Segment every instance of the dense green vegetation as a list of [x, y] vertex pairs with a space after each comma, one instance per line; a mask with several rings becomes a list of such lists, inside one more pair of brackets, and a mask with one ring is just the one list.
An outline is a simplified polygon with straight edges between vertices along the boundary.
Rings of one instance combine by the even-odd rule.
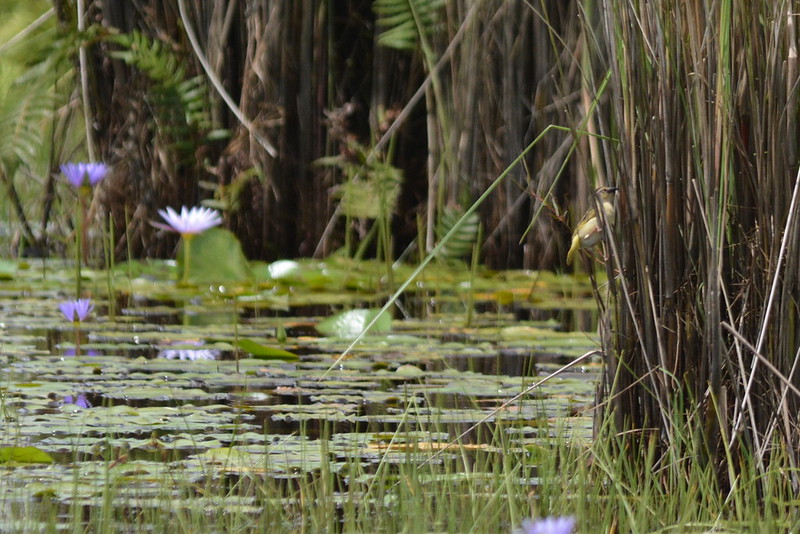
[[[0, 10], [0, 211], [0, 266], [17, 316], [25, 317], [24, 296], [44, 289], [51, 300], [95, 297], [112, 321], [137, 298], [162, 298], [142, 291], [136, 262], [176, 257], [180, 274], [151, 273], [180, 307], [222, 292], [233, 334], [212, 340], [241, 350], [239, 300], [284, 298], [271, 270], [291, 258], [370, 263], [375, 283], [343, 306], [386, 330], [387, 312], [428, 320], [442, 297], [433, 291], [407, 311], [408, 298], [435, 268], [453, 268], [450, 290], [465, 288], [464, 323], [481, 324], [480, 267], [565, 272], [570, 227], [589, 206], [596, 186], [617, 186], [615, 219], [596, 250], [579, 252], [580, 292], [598, 313], [582, 325], [596, 331], [603, 365], [596, 397], [594, 440], [589, 447], [560, 434], [534, 447], [512, 445], [505, 428], [493, 427], [477, 443], [502, 453], [483, 456], [461, 443], [452, 462], [409, 462], [400, 469], [382, 454], [370, 476], [344, 489], [324, 466], [293, 482], [255, 470], [207, 493], [252, 500], [220, 530], [252, 527], [253, 517], [273, 504], [285, 527], [312, 530], [341, 520], [345, 530], [405, 530], [414, 511], [427, 510], [419, 530], [456, 530], [455, 521], [471, 516], [476, 531], [514, 527], [526, 514], [576, 514], [582, 531], [717, 530], [755, 530], [758, 521], [791, 530], [796, 522], [792, 496], [800, 487], [797, 426], [800, 409], [800, 281], [798, 87], [799, 2], [620, 2], [616, 0], [518, 2], [457, 0], [445, 1], [188, 2], [181, 0], [103, 3], [86, 0], [83, 19], [74, 0], [45, 2], [5, 2]], [[573, 335], [577, 324], [532, 290], [521, 300], [517, 289], [493, 293], [492, 306], [535, 304], [530, 315], [558, 319], [559, 334]], [[208, 233], [165, 229], [161, 209], [202, 205], [220, 211]], [[24, 257], [41, 257], [43, 274], [55, 260], [73, 262], [54, 277], [33, 278], [30, 287], [15, 286]], [[361, 338], [336, 345], [336, 365], [318, 378], [322, 383], [356, 365]], [[90, 184], [65, 176], [64, 162], [91, 160], [104, 162], [102, 181]], [[19, 354], [14, 348], [2, 354], [5, 371], [51, 360], [55, 352]], [[295, 283], [324, 292], [333, 281], [323, 268], [308, 267]], [[57, 497], [49, 512], [78, 531], [82, 520]], [[89, 513], [96, 525], [123, 511], [119, 506], [97, 506]], [[567, 308], [575, 295], [568, 276], [555, 284]], [[4, 389], [2, 398], [11, 423], [19, 391]], [[8, 423], [3, 436], [10, 443], [22, 434]], [[232, 372], [237, 376], [253, 362], [235, 360]], [[327, 316], [344, 304], [320, 301]], [[193, 489], [220, 479], [204, 473]], [[32, 494], [46, 507], [50, 490]], [[110, 463], [98, 471], [106, 480], [114, 473]], [[438, 482], [461, 484], [451, 495]], [[107, 483], [103, 499], [120, 498]], [[250, 342], [250, 355], [267, 342]], [[187, 529], [200, 520], [189, 511]], [[287, 338], [275, 325], [274, 340]], [[532, 489], [519, 479], [537, 478]]]

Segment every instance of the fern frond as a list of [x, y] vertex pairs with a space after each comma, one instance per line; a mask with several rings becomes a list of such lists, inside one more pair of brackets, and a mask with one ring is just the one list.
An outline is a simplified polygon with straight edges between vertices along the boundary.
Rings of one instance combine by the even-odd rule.
[[45, 143], [46, 123], [51, 116], [55, 107], [55, 96], [51, 88], [51, 80], [39, 79], [32, 83], [20, 83], [18, 79], [4, 88], [0, 100], [0, 132], [4, 132], [0, 139], [0, 161], [9, 162], [13, 159], [28, 167], [37, 167], [41, 146]]
[[383, 46], [401, 50], [413, 50], [417, 49], [420, 37], [430, 35], [441, 29], [442, 24], [439, 20], [438, 12], [445, 4], [444, 0], [376, 0], [373, 5], [373, 10], [377, 17], [377, 25], [386, 28], [378, 37], [378, 43]]
[[[0, 161], [0, 181], [3, 187], [3, 207], [10, 206], [15, 214], [26, 242], [31, 246], [40, 244], [43, 230], [39, 231], [30, 223], [43, 197], [41, 184], [29, 177], [46, 175], [49, 168], [48, 159], [58, 152], [65, 139], [55, 134], [54, 124], [69, 120], [69, 113], [59, 113], [71, 90], [71, 63], [67, 60], [75, 49], [69, 37], [57, 40], [43, 39], [37, 42], [33, 36], [16, 46], [19, 50], [14, 61], [0, 61]], [[41, 218], [41, 229], [47, 228], [48, 210], [46, 206]], [[45, 206], [48, 199], [45, 193]]]
[[128, 34], [120, 34], [110, 35], [107, 39], [121, 46], [123, 50], [110, 52], [110, 55], [136, 68], [153, 80], [168, 84], [179, 84], [185, 77], [185, 70], [178, 57], [161, 41], [151, 39], [140, 31], [134, 31]]
[[120, 34], [109, 36], [109, 40], [121, 46], [122, 50], [114, 51], [110, 55], [137, 69], [155, 83], [148, 93], [148, 100], [156, 112], [155, 120], [162, 133], [174, 139], [177, 144], [190, 135], [191, 130], [206, 131], [211, 127], [209, 110], [208, 93], [201, 76], [189, 77], [180, 59], [164, 42], [152, 39], [137, 30], [127, 34]]
[[[461, 259], [472, 251], [475, 242], [479, 231], [480, 220], [478, 215], [475, 211], [460, 225], [457, 231], [440, 250], [438, 257], [445, 260], [452, 260]], [[459, 207], [446, 207], [443, 211], [437, 230], [437, 237], [440, 240], [454, 227], [463, 214], [463, 210]]]

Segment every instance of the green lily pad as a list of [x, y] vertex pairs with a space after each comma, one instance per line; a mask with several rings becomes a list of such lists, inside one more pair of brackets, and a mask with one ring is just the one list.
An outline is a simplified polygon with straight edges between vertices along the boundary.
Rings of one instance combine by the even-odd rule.
[[259, 343], [250, 338], [240, 338], [232, 340], [225, 340], [236, 347], [252, 355], [253, 358], [264, 360], [273, 360], [294, 361], [300, 359], [297, 355], [283, 349], [267, 346]]
[[12, 446], [10, 447], [4, 447], [0, 448], [0, 463], [14, 462], [17, 463], [44, 463], [48, 464], [53, 463], [53, 459], [50, 455], [34, 446], [17, 447]]
[[[4, 299], [2, 368], [4, 381], [0, 386], [8, 437], [4, 444], [30, 444], [52, 456], [53, 464], [2, 464], [4, 500], [22, 519], [0, 517], [0, 531], [37, 532], [54, 528], [37, 522], [28, 502], [100, 513], [110, 504], [115, 518], [122, 507], [205, 512], [210, 509], [241, 510], [271, 529], [262, 519], [298, 497], [294, 490], [255, 497], [250, 485], [226, 482], [251, 477], [271, 493], [273, 485], [335, 474], [354, 488], [388, 482], [377, 463], [404, 464], [427, 460], [467, 426], [482, 421], [476, 440], [458, 445], [482, 457], [531, 450], [561, 430], [587, 444], [591, 438], [594, 384], [601, 365], [598, 357], [543, 383], [516, 402], [485, 420], [496, 408], [568, 361], [595, 346], [593, 314], [580, 315], [581, 332], [539, 311], [567, 302], [591, 310], [593, 296], [589, 280], [516, 270], [500, 273], [479, 269], [472, 281], [469, 271], [433, 263], [408, 290], [404, 317], [382, 316], [366, 340], [340, 361], [336, 358], [373, 318], [388, 292], [385, 264], [333, 255], [329, 259], [247, 264], [255, 282], [230, 282], [175, 285], [176, 263], [155, 260], [117, 265], [111, 274], [84, 268], [84, 286], [96, 301], [96, 320], [81, 326], [81, 354], [74, 356], [75, 331], [62, 318], [56, 302], [74, 293], [73, 260], [36, 262], [27, 270], [21, 264], [11, 280], [0, 280], [0, 300]], [[420, 484], [461, 483], [459, 470], [420, 470]], [[204, 242], [205, 234], [192, 239], [189, 252], [228, 262], [230, 254]], [[465, 283], [474, 290], [476, 307], [470, 327], [465, 329]], [[352, 506], [354, 493], [348, 490], [324, 497], [329, 504]], [[455, 462], [462, 452], [456, 447], [437, 456], [437, 461]], [[394, 270], [395, 282], [410, 274], [410, 267], [399, 263]], [[498, 305], [500, 296], [514, 303], [514, 314]], [[324, 321], [317, 315], [352, 308]], [[93, 406], [70, 404], [82, 394]], [[205, 350], [219, 353], [212, 359], [198, 359]], [[498, 450], [500, 431], [508, 447]], [[139, 529], [160, 529], [143, 521]], [[229, 357], [236, 350], [242, 351], [237, 361]]]
[[396, 371], [397, 375], [411, 377], [421, 376], [425, 374], [423, 370], [418, 367], [414, 365], [409, 364], [405, 364], [398, 367]]
[[[192, 284], [219, 283], [249, 283], [252, 279], [252, 274], [247, 260], [242, 250], [240, 243], [233, 233], [225, 229], [219, 228], [213, 228], [193, 237], [191, 241], [188, 282]], [[179, 272], [183, 272], [184, 253], [186, 249], [185, 242], [182, 242], [178, 254], [178, 262]]]
[[15, 262], [8, 260], [4, 259], [0, 259], [0, 280], [9, 280], [13, 279], [15, 275], [17, 270], [17, 266]]

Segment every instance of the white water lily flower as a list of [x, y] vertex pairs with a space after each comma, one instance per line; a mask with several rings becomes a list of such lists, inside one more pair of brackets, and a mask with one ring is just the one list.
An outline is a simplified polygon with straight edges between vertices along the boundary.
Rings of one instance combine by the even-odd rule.
[[562, 517], [548, 517], [534, 521], [527, 518], [522, 524], [520, 533], [524, 534], [572, 534], [576, 523], [575, 517], [571, 516], [566, 516]]
[[180, 213], [169, 207], [164, 210], [158, 210], [158, 212], [168, 225], [153, 222], [156, 227], [177, 232], [183, 236], [199, 234], [208, 229], [221, 224], [222, 219], [218, 211], [205, 207], [192, 207], [190, 210], [183, 206]]

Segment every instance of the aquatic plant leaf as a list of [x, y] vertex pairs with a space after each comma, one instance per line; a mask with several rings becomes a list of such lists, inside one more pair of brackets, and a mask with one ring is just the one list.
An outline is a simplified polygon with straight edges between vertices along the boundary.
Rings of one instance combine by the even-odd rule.
[[17, 463], [53, 463], [53, 458], [47, 453], [34, 446], [30, 446], [18, 447], [13, 446], [9, 447], [4, 447], [0, 448], [0, 463], [14, 462]]
[[252, 355], [254, 358], [264, 360], [274, 360], [293, 361], [299, 359], [297, 355], [285, 350], [278, 348], [270, 347], [259, 343], [250, 338], [239, 338], [231, 340], [225, 340], [238, 348]]
[[[352, 339], [361, 334], [367, 324], [371, 322], [380, 311], [377, 309], [356, 309], [338, 313], [325, 319], [316, 325], [316, 329], [323, 335], [342, 338]], [[370, 333], [374, 334], [391, 331], [391, 318], [388, 313], [384, 313], [372, 327]]]
[[[200, 234], [193, 237], [190, 250], [188, 282], [194, 284], [217, 283], [250, 283], [252, 276], [248, 262], [242, 250], [240, 243], [233, 233], [223, 228], [212, 228]], [[179, 272], [183, 271], [185, 245], [182, 241], [178, 256]]]
[[[103, 318], [82, 333], [82, 356], [69, 354], [75, 334], [51, 303], [74, 287], [74, 269], [59, 260], [48, 260], [47, 266], [20, 267], [12, 280], [0, 282], [4, 308], [2, 365], [5, 381], [0, 387], [14, 443], [33, 444], [53, 457], [53, 464], [1, 464], [5, 502], [22, 510], [31, 496], [96, 512], [106, 505], [104, 488], [114, 488], [113, 513], [127, 506], [183, 510], [234, 509], [259, 517], [257, 507], [251, 510], [252, 494], [228, 497], [226, 478], [258, 476], [266, 484], [335, 472], [360, 485], [386, 482], [376, 464], [410, 464], [428, 459], [468, 425], [483, 420], [491, 410], [598, 343], [592, 333], [561, 331], [562, 321], [538, 312], [555, 305], [557, 297], [574, 309], [591, 306], [592, 292], [589, 280], [541, 273], [476, 271], [473, 286], [478, 310], [472, 328], [463, 328], [463, 283], [470, 280], [468, 271], [442, 262], [433, 263], [407, 295], [412, 318], [426, 304], [424, 318], [391, 319], [392, 332], [368, 337], [354, 352], [358, 355], [327, 373], [333, 358], [348, 345], [342, 337], [320, 337], [314, 327], [328, 310], [355, 309], [368, 314], [384, 299], [384, 264], [333, 256], [323, 261], [300, 258], [274, 279], [267, 264], [259, 264], [258, 286], [230, 301], [231, 289], [175, 285], [175, 262], [152, 261], [121, 266], [111, 273], [119, 305], [114, 318], [105, 319], [105, 272], [84, 270]], [[551, 379], [481, 425], [491, 432], [502, 429], [508, 447], [483, 439], [465, 442], [436, 458], [453, 464], [466, 450], [471, 455], [532, 454], [558, 430], [588, 445], [592, 435], [591, 406], [600, 358]], [[258, 359], [259, 346], [236, 346], [232, 340], [247, 339], [271, 352], [270, 344], [294, 354], [290, 361]], [[435, 471], [427, 478], [420, 472], [420, 484], [460, 481], [460, 472]], [[169, 352], [196, 353], [206, 350], [220, 352], [215, 360], [166, 359]], [[14, 529], [0, 516], [0, 532], [53, 530], [47, 525]], [[83, 393], [94, 406], [81, 410], [63, 400]], [[293, 495], [258, 497], [258, 504], [289, 502]], [[332, 504], [355, 495], [348, 491], [329, 498]], [[279, 327], [285, 329], [285, 344], [273, 340]], [[513, 299], [515, 314], [496, 305]], [[396, 277], [405, 277], [411, 269], [398, 264]], [[478, 480], [486, 474], [472, 472], [464, 480]], [[217, 486], [221, 494], [196, 491]], [[236, 362], [232, 355], [238, 349], [247, 351]], [[546, 316], [548, 321], [527, 318]]]
[[15, 275], [17, 270], [17, 266], [15, 262], [8, 260], [0, 258], [0, 280], [9, 280], [13, 279]]
[[400, 366], [396, 369], [396, 373], [401, 376], [412, 377], [422, 376], [426, 373], [418, 367], [414, 365], [409, 364], [405, 364]]

